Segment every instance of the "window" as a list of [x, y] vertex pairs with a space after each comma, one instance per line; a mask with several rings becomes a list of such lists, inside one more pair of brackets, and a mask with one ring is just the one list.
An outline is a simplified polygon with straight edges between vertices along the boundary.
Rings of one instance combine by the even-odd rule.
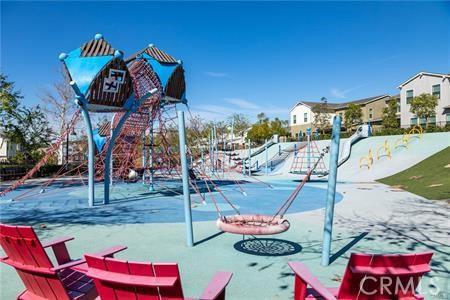
[[410, 103], [413, 98], [413, 90], [407, 90], [406, 93], [406, 103], [409, 104], [410, 104]]
[[417, 125], [417, 117], [412, 118], [410, 120], [410, 124], [413, 125]]
[[369, 119], [372, 119], [373, 117], [373, 109], [371, 108], [369, 108]]
[[308, 114], [306, 113], [304, 113], [304, 122], [307, 123], [308, 121]]
[[420, 125], [426, 124], [426, 118], [420, 118], [419, 121]]
[[292, 123], [295, 124], [297, 123], [297, 119], [295, 114], [293, 115], [293, 119]]
[[446, 116], [446, 124], [450, 124], [450, 113], [447, 113]]
[[400, 104], [401, 106], [401, 101], [399, 100], [397, 100], [397, 113], [400, 113], [401, 111], [401, 107]]
[[438, 85], [433, 85], [432, 88], [432, 95], [438, 97], [436, 98], [440, 99], [440, 84], [436, 84]]
[[428, 123], [431, 124], [436, 124], [436, 117], [434, 116], [430, 116], [428, 119]]

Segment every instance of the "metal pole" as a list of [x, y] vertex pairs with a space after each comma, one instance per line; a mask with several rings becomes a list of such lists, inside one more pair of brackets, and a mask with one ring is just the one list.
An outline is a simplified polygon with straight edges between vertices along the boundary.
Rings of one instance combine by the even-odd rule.
[[325, 218], [323, 235], [322, 254], [322, 258], [321, 262], [323, 266], [329, 265], [330, 255], [332, 236], [332, 232], [335, 198], [336, 188], [337, 172], [340, 140], [341, 116], [335, 116], [333, 122], [333, 127], [331, 144], [330, 155], [330, 168], [328, 178], [327, 198], [325, 214]]
[[88, 204], [90, 207], [94, 206], [95, 201], [94, 184], [95, 184], [94, 179], [95, 172], [94, 167], [94, 146], [93, 137], [92, 126], [90, 118], [89, 113], [85, 105], [80, 102], [77, 102], [81, 109], [84, 121], [86, 127], [86, 131], [88, 139]]
[[244, 152], [242, 154], [242, 174], [245, 175], [246, 173], [246, 166], [245, 164], [246, 160], [244, 158], [246, 147], [245, 141], [244, 143]]
[[218, 146], [217, 133], [217, 129], [215, 125], [214, 124], [213, 131], [213, 136], [214, 144], [213, 142], [214, 152], [214, 170], [218, 171]]
[[66, 172], [68, 169], [69, 153], [69, 137], [70, 133], [69, 131], [69, 127], [67, 124], [66, 129], [67, 133], [66, 134], [66, 155], [65, 162]]
[[249, 138], [248, 141], [248, 175], [251, 176], [251, 143]]
[[212, 128], [210, 129], [209, 142], [210, 155], [211, 167], [213, 174], [214, 172], [214, 158], [213, 141], [213, 130]]
[[268, 175], [268, 154], [267, 139], [265, 141], [265, 174]]
[[149, 135], [148, 156], [148, 163], [150, 175], [149, 178], [149, 191], [154, 191], [154, 175], [153, 160], [154, 148], [153, 150], [154, 144], [154, 127], [152, 115], [152, 111], [150, 108], [149, 113]]
[[[110, 168], [111, 171], [110, 182], [111, 187], [113, 184], [113, 153], [111, 153]], [[114, 127], [113, 129], [115, 119], [117, 116], [116, 112], [115, 114], [114, 112], [112, 119], [111, 118], [110, 129], [110, 137], [112, 136]]]
[[94, 141], [93, 136], [92, 125], [88, 110], [86, 106], [87, 101], [84, 96], [79, 89], [75, 81], [71, 81], [69, 84], [73, 89], [75, 93], [76, 97], [75, 102], [80, 108], [82, 113], [86, 128], [88, 140], [88, 205], [92, 207], [95, 201], [94, 184], [95, 184], [94, 179], [95, 172], [94, 167]]
[[307, 172], [309, 173], [311, 166], [311, 128], [307, 128], [306, 132], [307, 134]]
[[146, 139], [145, 130], [142, 135], [142, 161], [143, 171], [142, 180], [143, 185], [147, 184], [146, 183], [147, 162], [146, 155]]
[[178, 111], [178, 119], [179, 123], [178, 127], [179, 133], [179, 140], [180, 156], [182, 171], [183, 192], [184, 204], [185, 218], [186, 230], [187, 246], [192, 247], [194, 244], [192, 219], [191, 204], [189, 185], [188, 169], [186, 151], [187, 153], [186, 145], [185, 128], [184, 111]]
[[[234, 116], [231, 121], [231, 141], [230, 150], [233, 151], [234, 149]], [[230, 158], [231, 160], [231, 155]]]

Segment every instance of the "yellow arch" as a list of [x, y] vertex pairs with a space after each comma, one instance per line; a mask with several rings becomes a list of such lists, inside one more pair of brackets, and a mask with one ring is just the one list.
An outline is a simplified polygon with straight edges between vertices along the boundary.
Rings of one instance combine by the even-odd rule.
[[395, 148], [399, 147], [399, 143], [402, 143], [404, 147], [408, 148], [408, 144], [410, 139], [410, 135], [406, 133], [402, 136], [403, 137], [395, 141], [394, 145], [394, 149], [397, 149]]
[[420, 140], [421, 137], [422, 139], [423, 133], [423, 129], [421, 125], [415, 125], [409, 130], [408, 135], [411, 135], [417, 133]]
[[361, 157], [359, 161], [359, 168], [361, 168], [363, 164], [361, 163], [364, 161], [366, 161], [366, 164], [368, 167], [369, 170], [372, 166], [373, 162], [373, 154], [372, 149], [369, 149], [368, 155], [366, 156]]
[[391, 150], [389, 144], [387, 140], [385, 140], [384, 144], [380, 146], [377, 150], [376, 154], [377, 156], [377, 160], [381, 159], [380, 158], [380, 150], [384, 151], [385, 155], [389, 157], [390, 160], [392, 158], [391, 154]]

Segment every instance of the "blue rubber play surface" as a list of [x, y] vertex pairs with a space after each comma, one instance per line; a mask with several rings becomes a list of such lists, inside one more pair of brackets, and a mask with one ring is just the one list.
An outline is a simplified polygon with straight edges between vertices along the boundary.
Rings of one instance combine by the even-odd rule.
[[[114, 185], [111, 190], [111, 203], [107, 205], [98, 205], [94, 207], [87, 207], [87, 187], [82, 185], [56, 185], [47, 189], [44, 193], [39, 194], [38, 190], [29, 193], [27, 197], [13, 201], [9, 200], [22, 194], [33, 187], [24, 187], [0, 199], [0, 217], [2, 222], [33, 225], [38, 224], [64, 223], [85, 224], [121, 224], [144, 223], [175, 223], [184, 222], [184, 210], [181, 183], [177, 181], [167, 181], [156, 186], [156, 192], [151, 192], [141, 183], [119, 183]], [[274, 214], [289, 196], [298, 183], [293, 181], [281, 181], [271, 182], [271, 187], [261, 182], [241, 182], [239, 185], [229, 181], [215, 181], [225, 196], [240, 210], [241, 214]], [[192, 191], [192, 212], [194, 221], [207, 221], [217, 219], [218, 215], [212, 198], [214, 198], [223, 214], [227, 215], [236, 213], [217, 191], [209, 193], [206, 186], [197, 183], [202, 197]], [[306, 184], [287, 213], [293, 213], [318, 209], [325, 206], [326, 190], [326, 185], [319, 187], [311, 186]], [[101, 203], [103, 192], [103, 184], [96, 184], [96, 202]], [[342, 194], [336, 193], [336, 203], [343, 199]]]

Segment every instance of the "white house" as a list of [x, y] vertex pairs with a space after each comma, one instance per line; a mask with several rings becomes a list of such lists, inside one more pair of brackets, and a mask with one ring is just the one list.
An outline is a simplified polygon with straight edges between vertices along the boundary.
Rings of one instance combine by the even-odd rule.
[[450, 74], [444, 74], [424, 72], [420, 72], [397, 87], [400, 89], [401, 127], [409, 127], [416, 124], [426, 124], [426, 119], [418, 119], [415, 115], [410, 112], [410, 100], [414, 97], [424, 93], [435, 95], [438, 99], [438, 105], [436, 109], [436, 116], [429, 119], [429, 123], [441, 126], [445, 126], [446, 124], [450, 124]]
[[[314, 113], [312, 109], [315, 105], [320, 104], [317, 102], [303, 101], [299, 101], [290, 111], [290, 118], [289, 123], [291, 132], [291, 136], [298, 138], [299, 132], [304, 133], [308, 127], [313, 127], [312, 124], [314, 120]], [[330, 123], [331, 125], [334, 114], [331, 110], [330, 112]], [[329, 103], [330, 108], [334, 105]]]
[[15, 156], [18, 151], [20, 151], [20, 145], [13, 143], [4, 137], [3, 133], [0, 129], [0, 161], [5, 161]]

